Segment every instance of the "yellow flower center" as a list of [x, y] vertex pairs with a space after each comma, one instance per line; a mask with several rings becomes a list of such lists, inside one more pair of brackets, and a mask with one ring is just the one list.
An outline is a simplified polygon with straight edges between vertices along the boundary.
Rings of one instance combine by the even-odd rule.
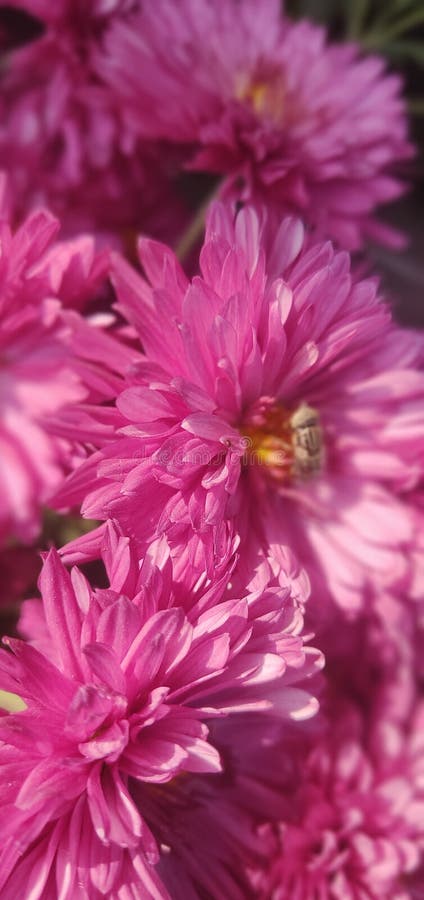
[[250, 106], [250, 107], [259, 118], [271, 120], [276, 124], [281, 125], [284, 117], [286, 92], [284, 84], [280, 74], [268, 78], [260, 77], [251, 79], [245, 76], [241, 76], [237, 79], [235, 87], [235, 95], [236, 99]]
[[290, 411], [278, 404], [269, 407], [257, 417], [260, 421], [254, 421], [243, 428], [243, 432], [247, 445], [247, 462], [265, 466], [276, 481], [287, 483], [293, 479], [304, 479], [321, 471], [324, 460], [323, 436], [318, 412], [306, 403], [302, 403], [298, 408]]

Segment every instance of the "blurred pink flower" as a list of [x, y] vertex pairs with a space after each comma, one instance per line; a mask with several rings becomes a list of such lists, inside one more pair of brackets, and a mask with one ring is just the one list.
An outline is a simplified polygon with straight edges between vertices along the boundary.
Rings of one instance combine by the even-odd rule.
[[186, 219], [182, 202], [170, 188], [169, 174], [173, 167], [170, 153], [165, 156], [158, 146], [139, 141], [132, 131], [123, 124], [118, 103], [109, 88], [102, 86], [93, 68], [93, 53], [112, 17], [125, 18], [131, 4], [125, 2], [65, 2], [61, 3], [27, 2], [12, 3], [40, 18], [45, 26], [44, 31], [28, 44], [10, 53], [0, 79], [0, 167], [7, 170], [13, 191], [13, 210], [17, 218], [45, 204], [60, 218], [65, 236], [74, 235], [86, 230], [94, 231], [101, 240], [112, 241], [133, 255], [134, 231], [144, 230], [170, 241]]
[[296, 565], [285, 548], [289, 546], [311, 577], [315, 607], [323, 612], [328, 594], [350, 614], [368, 603], [374, 589], [409, 587], [410, 573], [408, 554], [414, 542], [415, 505], [408, 502], [409, 492], [421, 479], [423, 453], [423, 373], [416, 368], [422, 340], [392, 324], [388, 309], [378, 296], [375, 280], [355, 282], [350, 273], [348, 256], [326, 244], [307, 245], [300, 222], [287, 218], [271, 239], [264, 220], [249, 206], [234, 218], [231, 210], [216, 204], [211, 214], [201, 258], [201, 275], [189, 283], [171, 251], [153, 242], [141, 241], [141, 258], [148, 283], [117, 256], [112, 264], [120, 309], [138, 332], [146, 357], [129, 375], [127, 388], [116, 398], [115, 431], [119, 436], [82, 466], [59, 493], [58, 504], [83, 502], [83, 514], [95, 518], [116, 517], [126, 534], [134, 535], [141, 545], [164, 531], [180, 557], [189, 554], [191, 566], [204, 558], [210, 573], [221, 555], [224, 529], [233, 528], [240, 540], [239, 577], [248, 579], [264, 556], [287, 573]]
[[143, 136], [185, 145], [188, 167], [229, 176], [222, 190], [245, 200], [261, 198], [282, 213], [294, 212], [348, 249], [358, 249], [367, 237], [396, 245], [400, 236], [374, 221], [376, 207], [400, 195], [404, 189], [395, 169], [413, 153], [408, 139], [405, 103], [401, 97], [402, 79], [386, 72], [382, 58], [361, 56], [359, 48], [351, 44], [328, 44], [324, 30], [306, 21], [294, 23], [282, 18], [280, 0], [226, 0], [216, 5], [205, 0], [161, 0], [154, 4], [137, 4], [133, 16], [113, 18], [97, 51], [97, 73], [107, 82], [127, 113], [128, 127]]
[[[291, 781], [281, 793], [281, 807], [284, 811], [278, 828], [269, 828], [270, 859], [263, 873], [254, 879], [255, 895], [262, 900], [315, 900], [318, 896], [324, 900], [392, 900], [407, 900], [410, 896], [407, 883], [408, 874], [418, 869], [424, 845], [424, 776], [423, 707], [416, 706], [414, 718], [407, 727], [376, 717], [368, 734], [360, 718], [344, 703], [344, 708], [339, 708], [326, 734], [305, 754], [299, 749], [292, 757], [294, 768]], [[296, 765], [302, 774], [302, 782], [297, 782]]]
[[24, 541], [34, 538], [39, 526], [39, 508], [62, 481], [64, 465], [69, 459], [69, 449], [55, 436], [49, 435], [43, 423], [63, 406], [85, 398], [86, 392], [76, 374], [72, 371], [68, 329], [62, 319], [58, 300], [51, 296], [47, 280], [35, 275], [31, 279], [31, 270], [57, 230], [57, 223], [45, 213], [32, 216], [13, 238], [6, 225], [2, 226], [2, 242], [0, 319], [1, 323], [0, 342], [0, 399], [1, 415], [0, 440], [0, 536], [12, 533]]
[[[24, 627], [32, 642], [4, 639], [13, 652], [0, 651], [1, 687], [18, 695], [27, 708], [0, 718], [1, 762], [7, 775], [2, 796], [4, 828], [1, 832], [0, 881], [3, 898], [17, 896], [30, 881], [34, 897], [51, 896], [43, 888], [55, 882], [62, 897], [74, 898], [78, 882], [91, 897], [91, 889], [120, 898], [119, 888], [138, 878], [149, 896], [168, 896], [158, 888], [150, 895], [147, 886], [158, 880], [148, 870], [160, 860], [159, 835], [151, 830], [135, 800], [140, 786], [150, 785], [154, 811], [155, 787], [172, 782], [183, 773], [222, 772], [221, 755], [210, 739], [206, 721], [229, 713], [266, 710], [278, 717], [307, 718], [317, 710], [317, 702], [303, 689], [293, 686], [320, 666], [320, 654], [303, 648], [301, 611], [289, 593], [265, 584], [262, 593], [228, 601], [225, 578], [186, 597], [186, 608], [174, 605], [171, 563], [163, 541], [155, 545], [140, 567], [129, 541], [109, 525], [106, 531], [103, 555], [111, 587], [92, 589], [78, 568], [69, 575], [53, 549], [47, 556], [39, 582], [44, 603], [29, 600], [24, 607]], [[166, 787], [158, 790], [159, 801], [166, 797]]]
[[71, 306], [82, 305], [95, 296], [106, 275], [106, 256], [95, 252], [92, 238], [86, 237], [67, 243], [54, 242], [59, 223], [47, 212], [33, 213], [14, 234], [7, 221], [6, 210], [2, 209], [0, 216], [1, 257], [0, 270], [0, 539], [10, 536], [29, 542], [36, 536], [40, 523], [40, 510], [62, 481], [65, 473], [81, 456], [77, 441], [81, 440], [82, 410], [78, 405], [79, 436], [75, 439], [72, 427], [66, 434], [65, 409], [82, 400], [101, 401], [115, 394], [120, 384], [119, 375], [106, 367], [112, 356], [115, 368], [124, 368], [136, 355], [101, 332], [95, 324], [89, 325], [73, 310], [64, 312], [61, 301]]

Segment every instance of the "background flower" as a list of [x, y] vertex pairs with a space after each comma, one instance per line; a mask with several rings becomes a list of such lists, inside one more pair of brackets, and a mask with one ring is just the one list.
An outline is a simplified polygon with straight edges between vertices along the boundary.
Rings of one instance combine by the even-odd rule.
[[381, 900], [391, 897], [409, 898], [408, 875], [418, 868], [423, 841], [422, 740], [419, 735], [423, 709], [418, 705], [413, 719], [402, 727], [386, 719], [379, 720], [376, 710], [368, 735], [359, 714], [345, 705], [343, 711], [338, 707], [328, 733], [310, 749], [300, 763], [301, 749], [296, 759], [302, 768], [303, 778], [301, 788], [291, 793], [289, 781], [280, 797], [284, 811], [279, 829], [274, 833], [278, 842], [271, 851], [272, 863], [255, 882], [255, 896], [278, 900], [289, 897], [310, 900], [318, 895], [329, 900], [353, 897]]
[[116, 98], [101, 82], [94, 70], [94, 55], [108, 25], [114, 17], [125, 19], [133, 5], [125, 1], [114, 3], [82, 3], [78, 1], [53, 4], [32, 2], [11, 4], [32, 14], [40, 29], [28, 43], [7, 53], [0, 81], [0, 166], [7, 170], [13, 190], [13, 212], [19, 218], [34, 208], [46, 205], [61, 219], [63, 232], [67, 237], [90, 229], [103, 241], [113, 242], [133, 254], [134, 230], [144, 230], [172, 239], [176, 229], [182, 229], [185, 219], [185, 204], [171, 188], [169, 175], [174, 168], [170, 154], [164, 155], [157, 144], [140, 142], [132, 130], [124, 125]]
[[411, 153], [399, 76], [386, 74], [382, 60], [376, 57], [362, 58], [355, 44], [329, 44], [324, 30], [306, 21], [295, 23], [282, 16], [279, 0], [261, 2], [227, 0], [217, 6], [204, 0], [186, 0], [176, 8], [170, 0], [161, 0], [158, 7], [143, 3], [129, 18], [114, 18], [97, 53], [97, 71], [126, 109], [128, 123], [139, 135], [185, 145], [187, 166], [228, 177], [223, 192], [244, 199], [262, 199], [280, 213], [299, 212], [305, 220], [349, 249], [359, 249], [367, 236], [396, 245], [399, 235], [376, 222], [374, 213], [379, 204], [392, 200], [404, 190], [395, 170]]
[[[40, 511], [63, 480], [64, 474], [81, 458], [82, 448], [69, 424], [72, 418], [71, 407], [84, 400], [103, 402], [116, 393], [122, 372], [137, 355], [122, 344], [116, 343], [92, 320], [88, 323], [73, 310], [64, 311], [62, 304], [84, 307], [97, 297], [106, 277], [107, 256], [95, 252], [92, 238], [82, 237], [74, 242], [54, 242], [59, 223], [46, 211], [34, 213], [13, 233], [8, 222], [6, 208], [2, 208], [0, 224], [2, 249], [0, 267], [0, 405], [1, 415], [0, 438], [1, 457], [0, 478], [0, 538], [16, 537], [24, 541], [32, 540], [40, 528]], [[78, 422], [81, 429], [83, 411], [78, 405]], [[109, 364], [113, 349], [113, 365]], [[107, 426], [107, 411], [103, 431]]]

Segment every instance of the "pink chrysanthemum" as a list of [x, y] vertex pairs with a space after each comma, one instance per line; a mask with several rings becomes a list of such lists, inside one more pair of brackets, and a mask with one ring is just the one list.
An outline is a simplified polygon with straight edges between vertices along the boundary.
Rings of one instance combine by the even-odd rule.
[[137, 802], [144, 811], [153, 832], [161, 835], [162, 851], [157, 869], [173, 900], [196, 900], [200, 897], [221, 898], [228, 900], [255, 900], [256, 892], [252, 891], [249, 872], [255, 866], [262, 866], [267, 863], [268, 839], [261, 836], [257, 826], [279, 811], [281, 790], [286, 786], [281, 764], [281, 726], [264, 716], [245, 714], [236, 719], [215, 720], [211, 725], [213, 740], [220, 751], [224, 766], [223, 774], [196, 776], [173, 782], [170, 786], [170, 795], [154, 796], [147, 785], [137, 785]]
[[241, 540], [239, 573], [256, 565], [258, 554], [287, 566], [282, 548], [290, 546], [312, 577], [314, 602], [319, 609], [330, 591], [344, 609], [352, 612], [366, 602], [372, 590], [386, 585], [408, 587], [408, 552], [413, 545], [415, 518], [407, 494], [421, 476], [423, 444], [423, 374], [416, 368], [420, 339], [394, 326], [373, 280], [354, 283], [346, 253], [336, 253], [330, 244], [307, 245], [300, 222], [286, 219], [270, 241], [255, 210], [246, 207], [234, 219], [232, 211], [216, 204], [211, 215], [201, 259], [201, 274], [190, 285], [170, 250], [147, 240], [141, 243], [141, 258], [149, 284], [118, 257], [113, 264], [120, 309], [139, 332], [146, 358], [128, 379], [128, 387], [116, 398], [115, 425], [119, 437], [81, 467], [61, 493], [60, 503], [83, 502], [83, 514], [95, 518], [117, 517], [125, 533], [134, 535], [141, 545], [163, 531], [182, 555], [194, 534], [203, 545], [207, 564], [211, 571], [220, 551], [223, 525], [235, 529]]
[[[269, 841], [269, 859], [262, 871], [253, 878], [255, 897], [261, 900], [359, 900], [407, 900], [422, 883], [422, 865], [424, 857], [424, 712], [414, 657], [414, 617], [405, 603], [383, 595], [366, 614], [348, 627], [336, 617], [323, 642], [326, 653], [326, 689], [321, 691], [321, 717], [311, 721], [312, 730], [294, 733], [286, 729], [280, 764], [283, 784], [277, 788], [269, 818], [274, 823], [263, 830]], [[275, 807], [280, 802], [279, 825], [275, 828]]]
[[19, 217], [34, 208], [46, 205], [60, 217], [64, 233], [69, 236], [89, 229], [133, 252], [134, 229], [145, 230], [169, 240], [184, 221], [184, 206], [169, 187], [168, 171], [173, 167], [156, 146], [140, 143], [132, 130], [123, 125], [118, 104], [109, 88], [102, 86], [93, 68], [93, 56], [111, 19], [115, 17], [125, 19], [131, 5], [124, 0], [112, 3], [94, 2], [33, 3], [24, 1], [11, 4], [23, 8], [42, 21], [44, 28], [31, 42], [9, 54], [0, 78], [0, 167], [7, 170], [13, 190], [14, 213]]
[[[51, 823], [23, 856], [11, 875], [4, 891], [4, 898], [14, 898], [30, 888], [35, 900], [56, 900], [62, 883], [64, 900], [100, 900], [104, 896], [117, 900], [127, 895], [142, 900], [198, 900], [199, 896], [224, 897], [228, 900], [254, 900], [248, 870], [264, 865], [267, 857], [267, 838], [259, 836], [256, 826], [267, 818], [278, 800], [282, 782], [280, 774], [281, 748], [275, 740], [280, 729], [268, 717], [245, 715], [234, 721], [230, 718], [211, 723], [211, 733], [223, 763], [223, 773], [185, 773], [163, 785], [132, 780], [129, 785], [131, 799], [142, 816], [155, 840], [149, 860], [145, 862], [130, 849], [117, 847], [109, 866], [103, 862], [107, 856], [104, 845], [93, 834], [88, 798], [81, 798], [72, 812], [59, 823]], [[78, 840], [82, 831], [91, 842]]]
[[[39, 510], [60, 484], [78, 449], [71, 430], [71, 440], [66, 440], [64, 424], [60, 425], [61, 413], [85, 399], [101, 401], [113, 395], [119, 387], [119, 377], [106, 367], [113, 347], [114, 367], [124, 366], [137, 355], [101, 333], [100, 329], [86, 324], [75, 311], [63, 312], [62, 303], [73, 307], [94, 297], [105, 274], [106, 259], [94, 251], [93, 241], [88, 237], [65, 243], [53, 243], [59, 224], [48, 212], [33, 213], [13, 235], [3, 209], [1, 213], [0, 313], [0, 538], [10, 535], [26, 541], [34, 537], [39, 526]], [[81, 408], [79, 404], [78, 422], [81, 429]]]
[[176, 6], [173, 0], [161, 0], [156, 4], [143, 3], [128, 20], [114, 19], [98, 52], [97, 70], [126, 108], [128, 123], [138, 134], [184, 144], [188, 166], [229, 176], [223, 190], [243, 199], [263, 198], [281, 213], [295, 212], [349, 249], [359, 248], [367, 236], [395, 243], [395, 235], [374, 220], [375, 207], [398, 196], [404, 188], [395, 173], [396, 165], [411, 156], [400, 77], [385, 73], [383, 60], [375, 57], [362, 58], [356, 45], [328, 45], [324, 30], [306, 21], [294, 23], [282, 18], [280, 0], [226, 0], [216, 4], [203, 0], [183, 0]]
[[[31, 636], [31, 643], [5, 639], [13, 653], [0, 652], [1, 687], [19, 696], [27, 708], [0, 718], [1, 756], [4, 776], [2, 849], [0, 857], [0, 882], [3, 898], [17, 897], [30, 882], [33, 898], [60, 896], [67, 898], [106, 895], [117, 898], [136, 881], [135, 897], [167, 896], [152, 868], [161, 860], [160, 835], [149, 827], [154, 816], [156, 791], [161, 805], [169, 782], [172, 806], [173, 782], [189, 773], [222, 772], [221, 756], [208, 735], [207, 720], [233, 712], [268, 710], [278, 717], [305, 718], [316, 712], [317, 702], [301, 688], [291, 686], [319, 667], [319, 654], [302, 648], [302, 612], [289, 592], [265, 583], [262, 591], [241, 599], [227, 600], [226, 578], [185, 595], [185, 607], [174, 605], [171, 561], [162, 542], [152, 548], [141, 567], [127, 540], [110, 525], [106, 532], [103, 556], [111, 587], [93, 590], [79, 570], [67, 573], [54, 550], [48, 554], [39, 582], [44, 604], [32, 600], [26, 604], [23, 626]], [[136, 797], [144, 791], [151, 801], [148, 825]]]
[[86, 393], [76, 374], [72, 371], [69, 333], [60, 314], [60, 304], [51, 296], [46, 279], [31, 276], [31, 269], [57, 230], [56, 222], [41, 213], [33, 217], [12, 237], [4, 225], [2, 229], [2, 259], [0, 313], [1, 330], [0, 403], [1, 412], [0, 445], [0, 536], [11, 533], [24, 540], [31, 539], [37, 532], [39, 509], [62, 480], [64, 464], [70, 451], [56, 437], [49, 435], [43, 422], [65, 405], [83, 399]]
[[255, 881], [255, 896], [264, 900], [362, 900], [407, 900], [411, 895], [408, 888], [409, 874], [419, 867], [424, 845], [424, 779], [423, 708], [418, 706], [413, 720], [406, 729], [388, 720], [374, 721], [368, 736], [359, 718], [346, 707], [340, 710], [327, 735], [320, 739], [306, 755], [299, 749], [293, 758], [292, 784], [296, 782], [296, 765], [302, 773], [302, 783], [292, 791], [289, 782], [281, 795], [282, 821], [272, 840], [270, 831], [271, 857], [266, 869]]

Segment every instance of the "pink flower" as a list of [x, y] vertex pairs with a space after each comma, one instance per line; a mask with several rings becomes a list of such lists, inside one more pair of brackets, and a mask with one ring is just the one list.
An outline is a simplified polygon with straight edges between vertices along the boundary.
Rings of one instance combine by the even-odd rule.
[[280, 825], [268, 829], [270, 860], [255, 883], [256, 896], [276, 900], [291, 898], [334, 900], [349, 898], [387, 900], [391, 897], [408, 900], [412, 885], [419, 885], [424, 846], [424, 780], [423, 705], [421, 701], [414, 657], [414, 618], [412, 608], [393, 598], [382, 596], [370, 611], [348, 629], [336, 620], [323, 642], [326, 652], [326, 691], [321, 693], [321, 719], [311, 723], [315, 728], [311, 734], [286, 734], [281, 766], [287, 772], [285, 785], [280, 788]]
[[311, 577], [315, 607], [322, 612], [329, 593], [344, 610], [353, 613], [384, 587], [408, 589], [409, 571], [408, 553], [414, 542], [415, 514], [408, 494], [422, 476], [424, 375], [416, 368], [422, 339], [395, 327], [372, 279], [356, 283], [349, 272], [349, 257], [326, 244], [307, 245], [300, 222], [285, 219], [272, 239], [254, 208], [244, 208], [234, 220], [231, 210], [217, 205], [211, 214], [201, 258], [201, 275], [188, 282], [171, 251], [153, 242], [141, 241], [141, 260], [149, 282], [144, 281], [122, 259], [114, 258], [114, 278], [121, 310], [138, 332], [146, 357], [127, 379], [128, 387], [117, 397], [115, 416], [117, 439], [92, 457], [65, 486], [57, 503], [82, 503], [83, 514], [93, 518], [116, 517], [126, 534], [134, 535], [140, 546], [164, 531], [177, 554], [202, 568], [199, 547], [210, 573], [222, 551], [223, 536], [232, 528], [240, 541], [239, 578], [246, 583], [264, 556], [288, 573], [296, 564], [284, 548], [289, 546]]
[[199, 896], [240, 900], [253, 897], [248, 870], [267, 863], [267, 840], [260, 835], [256, 826], [277, 810], [280, 790], [284, 783], [281, 764], [281, 728], [264, 716], [248, 714], [238, 717], [236, 724], [233, 717], [211, 723], [211, 732], [225, 764], [221, 775], [192, 776], [170, 783], [170, 795], [153, 796], [149, 786], [139, 783], [135, 788], [138, 804], [145, 812], [152, 830], [161, 835], [161, 856], [157, 869], [173, 900], [198, 900]]
[[[146, 822], [146, 838], [149, 830], [156, 838], [146, 861], [132, 848], [118, 847], [114, 850], [99, 840], [93, 830], [88, 799], [82, 796], [69, 814], [48, 825], [41, 835], [21, 857], [3, 890], [6, 900], [12, 900], [30, 887], [34, 892], [34, 899], [55, 900], [62, 887], [64, 900], [73, 900], [77, 897], [99, 900], [106, 895], [113, 900], [119, 900], [128, 893], [142, 900], [197, 900], [200, 894], [220, 890], [228, 900], [242, 900], [251, 893], [248, 875], [249, 868], [265, 864], [267, 842], [256, 833], [255, 825], [268, 816], [273, 793], [281, 783], [280, 771], [281, 748], [275, 745], [276, 726], [267, 717], [239, 716], [235, 727], [230, 719], [213, 722], [211, 730], [225, 766], [223, 773], [204, 774], [187, 773], [162, 785], [131, 780], [128, 786], [131, 799]], [[86, 839], [79, 839], [82, 832]]]
[[[59, 224], [48, 212], [33, 213], [13, 235], [2, 208], [0, 216], [1, 247], [0, 276], [0, 538], [10, 535], [25, 541], [33, 540], [38, 530], [40, 509], [62, 482], [65, 473], [81, 455], [72, 430], [66, 435], [65, 419], [73, 405], [84, 400], [99, 401], [107, 399], [119, 389], [120, 381], [116, 369], [125, 368], [136, 355], [104, 334], [94, 325], [88, 325], [73, 311], [63, 312], [61, 300], [70, 305], [82, 304], [93, 298], [105, 276], [106, 257], [95, 253], [92, 239], [88, 237], [69, 243], [53, 243]], [[78, 420], [81, 436], [82, 410], [78, 405]], [[113, 357], [114, 372], [106, 366]]]
[[10, 54], [1, 79], [0, 167], [7, 170], [13, 190], [14, 212], [19, 218], [30, 210], [46, 205], [61, 219], [63, 230], [68, 237], [91, 229], [103, 240], [111, 240], [133, 253], [134, 229], [144, 229], [172, 240], [175, 227], [180, 227], [186, 218], [183, 205], [169, 186], [168, 170], [173, 166], [157, 146], [140, 142], [131, 130], [123, 125], [116, 100], [109, 88], [102, 86], [93, 68], [93, 55], [111, 18], [126, 18], [130, 4], [125, 0], [111, 3], [95, 2], [63, 2], [59, 3], [27, 2], [13, 4], [39, 17], [45, 26], [40, 36]]
[[406, 900], [411, 896], [407, 887], [408, 876], [419, 867], [424, 844], [424, 806], [423, 775], [424, 755], [422, 706], [417, 706], [414, 718], [406, 728], [386, 720], [377, 719], [368, 735], [361, 720], [345, 706], [334, 718], [327, 733], [303, 757], [300, 748], [292, 759], [302, 773], [302, 783], [297, 782], [295, 772], [291, 772], [293, 791], [289, 782], [281, 793], [281, 820], [278, 829], [269, 830], [271, 858], [262, 874], [255, 879], [255, 896], [275, 900], [314, 900], [317, 896], [325, 900], [391, 900]]
[[281, 17], [279, 0], [246, 0], [241, 4], [233, 0], [213, 4], [205, 0], [182, 0], [177, 9], [171, 0], [162, 0], [157, 4], [144, 3], [129, 19], [114, 18], [97, 53], [97, 70], [127, 111], [127, 121], [134, 132], [154, 140], [161, 138], [185, 146], [187, 166], [228, 176], [222, 191], [234, 197], [263, 199], [282, 213], [294, 212], [350, 250], [360, 247], [368, 236], [395, 245], [400, 236], [374, 221], [375, 209], [404, 191], [395, 168], [411, 156], [404, 102], [401, 97], [401, 79], [384, 71], [384, 62], [376, 57], [362, 58], [356, 45], [328, 44], [324, 30], [306, 21], [295, 23]]
[[33, 217], [12, 237], [3, 225], [2, 296], [0, 309], [1, 331], [0, 401], [1, 411], [0, 442], [0, 536], [10, 531], [24, 541], [35, 537], [39, 523], [39, 509], [61, 482], [69, 451], [58, 438], [49, 434], [43, 423], [65, 405], [83, 399], [86, 392], [70, 364], [69, 333], [61, 317], [59, 302], [50, 296], [46, 282], [36, 276], [32, 280], [29, 271], [56, 231], [56, 222], [44, 213]]
[[[0, 718], [1, 756], [7, 783], [2, 796], [6, 831], [1, 833], [0, 884], [4, 898], [21, 893], [24, 880], [30, 877], [34, 897], [50, 896], [46, 887], [56, 882], [58, 894], [71, 899], [77, 879], [86, 895], [98, 892], [120, 898], [119, 886], [140, 881], [148, 896], [165, 896], [151, 867], [159, 862], [161, 834], [147, 823], [137, 797], [143, 787], [154, 812], [166, 794], [168, 784], [186, 773], [217, 773], [224, 769], [219, 752], [210, 739], [206, 721], [229, 713], [268, 710], [275, 716], [302, 719], [315, 713], [318, 703], [300, 687], [293, 687], [320, 665], [319, 653], [303, 648], [301, 610], [289, 592], [265, 582], [262, 590], [243, 598], [226, 599], [226, 579], [192, 589], [183, 606], [175, 604], [171, 562], [163, 541], [152, 548], [141, 566], [129, 542], [110, 525], [106, 530], [103, 556], [111, 587], [93, 589], [78, 569], [67, 573], [54, 550], [48, 554], [40, 579], [43, 607], [35, 600], [25, 605], [24, 626], [32, 642], [5, 639], [13, 653], [0, 652], [1, 687], [19, 696], [27, 708]], [[148, 894], [148, 884], [155, 885], [155, 892]]]

